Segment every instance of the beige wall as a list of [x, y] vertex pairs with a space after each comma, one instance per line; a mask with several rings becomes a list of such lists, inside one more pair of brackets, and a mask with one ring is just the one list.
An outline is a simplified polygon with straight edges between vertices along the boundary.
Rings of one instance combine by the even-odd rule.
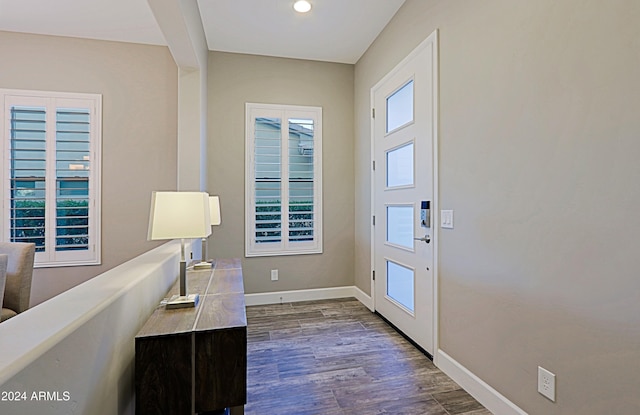
[[[208, 193], [220, 195], [222, 225], [214, 228], [208, 252], [215, 257], [242, 257], [246, 293], [250, 293], [345, 286], [353, 286], [354, 254], [353, 226], [354, 208], [353, 132], [353, 65], [326, 63], [216, 52], [209, 54], [209, 186]], [[324, 254], [252, 258], [244, 258], [244, 214], [245, 102], [319, 106], [323, 108], [323, 172]], [[279, 269], [279, 282], [270, 282], [270, 269]]]
[[3, 58], [0, 68], [0, 88], [30, 89], [72, 92], [99, 93], [103, 95], [102, 246], [102, 266], [37, 269], [34, 273], [31, 304], [36, 304], [99, 274], [148, 250], [158, 244], [146, 241], [150, 195], [152, 190], [171, 190], [176, 188], [177, 82], [177, 69], [167, 48], [143, 45], [0, 32], [0, 54]]
[[[640, 3], [634, 0], [598, 1], [563, 0], [518, 1], [408, 0], [356, 67], [356, 211], [369, 213], [369, 88], [435, 29], [440, 29], [440, 207], [455, 210], [455, 229], [440, 231], [440, 348], [529, 414], [640, 414], [640, 297], [638, 239], [640, 232], [640, 194], [637, 183], [640, 176], [640, 116]], [[368, 214], [361, 214], [356, 221], [357, 286], [368, 291], [369, 255]], [[557, 403], [551, 403], [535, 391], [538, 364], [557, 374]]]

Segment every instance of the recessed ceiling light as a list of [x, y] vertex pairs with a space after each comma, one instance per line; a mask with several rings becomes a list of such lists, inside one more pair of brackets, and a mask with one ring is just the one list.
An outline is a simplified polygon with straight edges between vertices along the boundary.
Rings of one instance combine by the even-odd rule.
[[299, 0], [294, 3], [293, 7], [297, 12], [301, 13], [305, 13], [310, 11], [312, 6], [311, 7], [311, 3], [307, 0]]

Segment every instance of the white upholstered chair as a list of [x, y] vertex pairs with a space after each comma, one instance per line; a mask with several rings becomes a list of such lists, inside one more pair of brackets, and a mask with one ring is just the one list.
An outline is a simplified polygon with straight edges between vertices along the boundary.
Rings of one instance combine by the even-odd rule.
[[8, 257], [8, 255], [4, 254], [0, 254], [0, 310], [2, 307], [3, 300], [6, 278], [6, 272]]
[[4, 285], [4, 293], [2, 305], [1, 317], [0, 321], [4, 321], [29, 308], [34, 261], [35, 249], [35, 244], [29, 243], [7, 242], [0, 242], [0, 254], [7, 254], [6, 275], [6, 281]]

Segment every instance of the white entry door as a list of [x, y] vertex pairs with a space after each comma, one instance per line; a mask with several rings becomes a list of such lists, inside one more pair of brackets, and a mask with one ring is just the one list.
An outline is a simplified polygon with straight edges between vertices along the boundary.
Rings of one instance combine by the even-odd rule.
[[437, 32], [428, 38], [372, 89], [374, 168], [373, 189], [374, 231], [373, 264], [375, 273], [374, 292], [375, 309], [430, 354], [434, 353], [434, 315], [435, 293], [434, 285], [435, 207], [435, 160], [437, 76]]

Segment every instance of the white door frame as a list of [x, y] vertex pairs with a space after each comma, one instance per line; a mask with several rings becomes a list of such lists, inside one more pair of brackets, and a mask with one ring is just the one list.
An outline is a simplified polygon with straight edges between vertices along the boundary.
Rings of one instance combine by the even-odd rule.
[[[370, 184], [371, 192], [370, 208], [373, 216], [375, 209], [375, 178], [373, 172], [373, 160], [375, 160], [375, 134], [373, 112], [375, 103], [374, 91], [393, 76], [416, 55], [429, 44], [433, 44], [432, 68], [433, 72], [433, 129], [432, 133], [433, 141], [433, 198], [431, 208], [431, 217], [432, 225], [431, 232], [433, 247], [433, 323], [433, 358], [436, 365], [439, 347], [439, 259], [438, 253], [440, 220], [439, 209], [439, 123], [439, 63], [438, 30], [436, 29], [388, 73], [370, 89], [370, 138], [371, 148], [370, 163], [372, 167]], [[375, 230], [372, 217], [370, 223], [371, 258], [370, 271], [371, 310], [375, 311], [375, 282], [373, 278], [373, 272], [375, 268]]]

